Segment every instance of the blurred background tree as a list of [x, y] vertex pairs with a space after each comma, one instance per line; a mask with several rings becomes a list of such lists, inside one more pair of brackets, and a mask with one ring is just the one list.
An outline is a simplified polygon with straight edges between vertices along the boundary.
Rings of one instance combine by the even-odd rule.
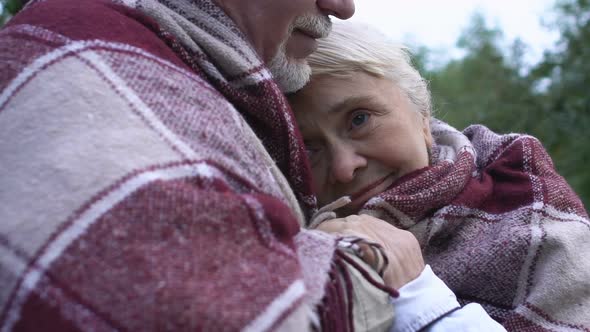
[[[590, 0], [557, 0], [551, 12], [554, 18], [548, 28], [559, 32], [560, 40], [553, 50], [545, 52], [542, 60], [531, 68], [524, 63], [523, 56], [527, 51], [527, 46], [520, 40], [510, 41], [507, 45], [500, 27], [492, 27], [487, 24], [484, 13], [474, 13], [470, 22], [457, 41], [457, 45], [464, 53], [463, 57], [440, 64], [435, 53], [424, 46], [414, 47], [414, 61], [425, 77], [429, 79], [432, 90], [436, 116], [460, 129], [470, 124], [481, 123], [500, 133], [512, 132], [527, 133], [539, 138], [551, 155], [560, 174], [564, 176], [582, 199], [588, 211], [590, 207], [590, 172], [585, 163], [590, 161], [590, 94], [588, 90], [590, 82]], [[22, 0], [0, 0], [0, 26], [22, 8]]]
[[0, 26], [4, 25], [8, 20], [9, 19], [22, 8], [24, 2], [20, 0], [0, 0]]
[[465, 52], [465, 56], [458, 60], [452, 60], [443, 67], [426, 74], [430, 79], [437, 116], [459, 128], [475, 123], [482, 123], [494, 130], [503, 132], [510, 131], [522, 131], [529, 128], [530, 122], [535, 120], [529, 114], [536, 108], [536, 100], [530, 85], [529, 78], [520, 74], [521, 59], [524, 46], [519, 40], [515, 41], [507, 54], [498, 46], [502, 38], [502, 32], [497, 28], [487, 28], [483, 14], [477, 13], [472, 18], [470, 24], [460, 37], [456, 45]]
[[590, 171], [585, 163], [590, 161], [590, 91], [590, 0], [563, 0], [557, 2], [555, 9], [557, 16], [552, 25], [554, 29], [559, 30], [561, 37], [556, 51], [546, 52], [543, 60], [530, 74], [534, 87], [546, 82], [547, 88], [539, 97], [541, 107], [540, 111], [543, 116], [534, 133], [542, 140], [548, 149], [559, 171], [583, 198], [587, 211], [590, 209]]
[[590, 171], [585, 163], [590, 161], [590, 0], [558, 0], [553, 9], [554, 19], [549, 28], [559, 31], [561, 37], [554, 51], [546, 51], [541, 61], [532, 68], [525, 68], [522, 57], [528, 48], [521, 40], [512, 41], [507, 48], [501, 29], [488, 26], [483, 14], [476, 12], [457, 42], [457, 46], [464, 51], [465, 56], [432, 69], [429, 65], [431, 54], [429, 50], [422, 46], [414, 48], [416, 65], [430, 82], [436, 116], [460, 129], [470, 124], [481, 123], [500, 133], [516, 132], [530, 134], [540, 139], [552, 157], [559, 173], [564, 176], [582, 199], [587, 211], [590, 207]]

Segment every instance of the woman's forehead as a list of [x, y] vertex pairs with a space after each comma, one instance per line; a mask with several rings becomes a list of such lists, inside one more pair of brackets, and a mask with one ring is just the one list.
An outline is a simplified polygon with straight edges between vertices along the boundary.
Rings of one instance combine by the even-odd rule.
[[296, 106], [304, 105], [308, 107], [315, 104], [326, 105], [324, 104], [338, 103], [349, 96], [356, 94], [364, 84], [363, 85], [364, 78], [358, 75], [342, 77], [340, 76], [322, 75], [313, 77], [307, 85], [289, 98], [290, 101]]
[[399, 94], [399, 90], [395, 84], [389, 80], [360, 72], [345, 76], [341, 76], [323, 75], [315, 77], [301, 90], [289, 98], [296, 116], [301, 114], [322, 116], [343, 111], [355, 107], [367, 107], [373, 105], [377, 105], [382, 106], [383, 104], [395, 102]]

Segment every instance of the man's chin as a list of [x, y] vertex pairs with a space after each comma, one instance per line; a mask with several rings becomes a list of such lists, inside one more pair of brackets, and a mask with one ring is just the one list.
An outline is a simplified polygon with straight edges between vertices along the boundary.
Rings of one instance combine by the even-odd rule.
[[304, 59], [288, 59], [285, 53], [281, 53], [270, 62], [269, 69], [271, 72], [275, 81], [284, 94], [296, 92], [305, 86], [309, 80], [311, 75], [311, 69], [306, 60]]

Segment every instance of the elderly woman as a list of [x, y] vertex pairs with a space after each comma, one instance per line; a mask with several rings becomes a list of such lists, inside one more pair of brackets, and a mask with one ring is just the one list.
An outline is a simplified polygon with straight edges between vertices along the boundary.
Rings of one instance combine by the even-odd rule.
[[412, 66], [406, 50], [370, 28], [349, 23], [336, 24], [330, 37], [320, 42], [319, 49], [310, 59], [313, 74], [310, 84], [289, 98], [308, 150], [319, 205], [323, 206], [310, 226], [333, 232], [354, 233], [367, 215], [384, 220], [397, 227], [412, 232], [419, 241], [426, 262], [457, 296], [461, 304], [478, 303], [496, 320], [509, 330], [552, 330], [590, 331], [590, 224], [587, 214], [580, 200], [554, 168], [550, 158], [538, 140], [526, 135], [499, 135], [480, 125], [471, 126], [461, 132], [431, 117], [431, 103], [427, 83]]

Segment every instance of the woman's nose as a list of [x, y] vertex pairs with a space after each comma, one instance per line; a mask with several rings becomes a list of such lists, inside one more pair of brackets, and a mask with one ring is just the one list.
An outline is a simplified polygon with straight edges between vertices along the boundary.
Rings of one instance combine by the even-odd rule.
[[354, 147], [344, 144], [339, 144], [332, 147], [330, 152], [332, 155], [330, 159], [331, 162], [329, 178], [331, 183], [347, 183], [353, 181], [359, 169], [366, 167], [367, 163], [366, 159], [356, 151]]

